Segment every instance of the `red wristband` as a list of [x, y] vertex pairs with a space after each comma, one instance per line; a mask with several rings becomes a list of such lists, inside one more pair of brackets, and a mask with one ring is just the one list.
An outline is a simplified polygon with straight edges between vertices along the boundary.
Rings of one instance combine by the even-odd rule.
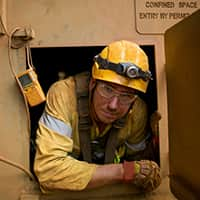
[[124, 161], [123, 165], [124, 171], [123, 182], [128, 183], [132, 182], [134, 177], [134, 161], [129, 161], [131, 162], [125, 161]]

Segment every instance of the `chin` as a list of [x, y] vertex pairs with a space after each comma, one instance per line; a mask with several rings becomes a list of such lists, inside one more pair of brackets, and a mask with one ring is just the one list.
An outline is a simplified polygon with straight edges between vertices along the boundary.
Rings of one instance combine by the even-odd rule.
[[100, 113], [98, 117], [98, 118], [102, 123], [106, 124], [110, 124], [114, 122], [116, 120], [117, 120], [116, 116], [110, 115], [106, 113], [102, 112], [104, 113]]
[[110, 124], [114, 122], [116, 119], [103, 118], [101, 119], [100, 120], [100, 121], [106, 124]]

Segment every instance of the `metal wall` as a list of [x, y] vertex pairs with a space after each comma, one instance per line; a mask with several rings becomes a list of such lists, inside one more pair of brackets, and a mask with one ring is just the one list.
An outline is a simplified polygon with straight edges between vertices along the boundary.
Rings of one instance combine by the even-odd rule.
[[199, 23], [200, 19], [200, 10], [192, 16], [188, 18], [166, 32], [166, 62], [168, 90], [169, 124], [170, 152], [170, 163], [171, 187], [174, 193], [181, 199], [198, 199], [200, 195], [200, 178], [199, 169], [200, 165], [199, 154], [199, 142], [200, 138], [199, 131], [199, 124], [200, 108], [199, 103], [200, 95], [199, 91], [200, 57], [200, 37], [199, 39], [200, 31]]

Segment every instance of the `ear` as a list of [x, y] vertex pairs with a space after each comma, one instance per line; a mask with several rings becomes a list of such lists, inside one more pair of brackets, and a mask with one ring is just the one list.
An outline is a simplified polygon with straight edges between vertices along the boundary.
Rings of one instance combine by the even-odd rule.
[[96, 79], [92, 78], [91, 77], [89, 84], [89, 91], [91, 91], [95, 88], [96, 84]]

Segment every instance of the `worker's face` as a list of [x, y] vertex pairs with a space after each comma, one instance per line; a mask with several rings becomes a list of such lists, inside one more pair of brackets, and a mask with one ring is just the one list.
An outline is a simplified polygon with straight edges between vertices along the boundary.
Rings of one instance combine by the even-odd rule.
[[101, 81], [97, 81], [96, 86], [94, 90], [92, 102], [93, 104], [93, 108], [98, 119], [100, 121], [103, 123], [108, 124], [113, 122], [118, 119], [122, 118], [129, 110], [130, 107], [134, 101], [136, 97], [135, 92], [133, 89], [129, 88], [119, 85], [107, 82]]

